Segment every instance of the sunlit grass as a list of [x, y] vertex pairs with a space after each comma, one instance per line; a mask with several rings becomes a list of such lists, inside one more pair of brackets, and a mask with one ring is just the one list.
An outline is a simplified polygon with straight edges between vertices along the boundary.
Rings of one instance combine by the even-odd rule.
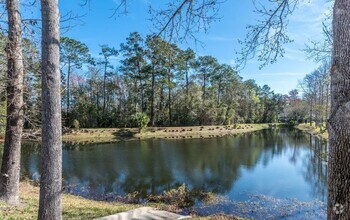
[[[62, 207], [63, 205], [62, 215], [63, 219], [79, 219], [83, 220], [94, 219], [107, 216], [141, 207], [142, 206], [147, 206], [171, 212], [177, 212], [181, 210], [176, 204], [157, 203], [137, 204], [128, 204], [113, 202], [105, 202], [90, 200], [77, 196], [66, 194], [62, 194]], [[21, 205], [16, 207], [7, 205], [3, 202], [0, 202], [0, 220], [34, 219], [37, 219], [37, 215], [39, 206], [39, 187], [33, 185], [27, 180], [20, 183], [20, 189]], [[196, 219], [220, 219], [224, 220], [229, 219], [240, 219], [233, 216], [225, 215], [214, 215], [205, 217], [193, 216]], [[174, 189], [164, 194], [167, 199], [172, 192], [177, 200], [180, 196], [189, 195], [178, 189]], [[211, 199], [216, 199], [215, 195], [209, 194]]]
[[182, 139], [205, 138], [219, 137], [229, 135], [245, 133], [260, 130], [268, 128], [268, 124], [236, 124], [238, 125], [222, 126], [193, 126], [163, 127], [150, 127], [144, 132], [140, 134], [136, 128], [126, 128], [120, 129], [116, 128], [84, 129], [79, 129], [73, 130], [63, 135], [63, 140], [77, 143], [82, 142], [109, 142], [125, 140], [146, 139], [158, 138], [163, 139]]
[[[140, 207], [140, 205], [135, 205], [118, 203], [102, 202], [84, 199], [82, 197], [65, 194], [64, 193], [62, 197], [63, 215], [63, 219], [92, 219], [100, 217], [106, 216], [117, 213]], [[20, 189], [21, 205], [17, 207], [12, 207], [7, 205], [3, 202], [0, 202], [0, 219], [37, 219], [37, 215], [39, 203], [39, 187], [32, 186], [29, 182], [21, 182]]]

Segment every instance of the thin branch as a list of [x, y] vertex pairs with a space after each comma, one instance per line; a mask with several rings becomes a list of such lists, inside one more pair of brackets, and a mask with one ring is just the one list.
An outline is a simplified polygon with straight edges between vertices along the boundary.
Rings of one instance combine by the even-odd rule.
[[285, 51], [282, 46], [292, 41], [287, 34], [288, 15], [290, 16], [299, 2], [299, 0], [284, 0], [280, 1], [272, 0], [268, 0], [268, 4], [263, 4], [256, 2], [259, 0], [253, 0], [255, 11], [254, 12], [262, 18], [256, 24], [247, 26], [248, 32], [244, 40], [238, 42], [244, 46], [241, 51], [236, 53], [240, 56], [236, 59], [237, 68], [243, 68], [246, 64], [247, 60], [254, 58], [258, 52], [257, 60], [262, 62], [261, 68], [267, 65], [267, 64], [276, 62], [278, 57], [283, 57]]

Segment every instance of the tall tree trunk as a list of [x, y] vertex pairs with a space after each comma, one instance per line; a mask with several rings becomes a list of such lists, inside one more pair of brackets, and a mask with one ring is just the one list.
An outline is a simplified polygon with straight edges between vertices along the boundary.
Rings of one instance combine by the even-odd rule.
[[[71, 125], [70, 122], [70, 80], [71, 68], [70, 59], [68, 62], [67, 80], [67, 95], [66, 99], [67, 105], [66, 113], [66, 117], [64, 121], [64, 125], [69, 127]], [[61, 106], [62, 108], [62, 105]]]
[[106, 80], [107, 74], [106, 76], [107, 72], [107, 62], [108, 62], [106, 59], [105, 64], [104, 71], [103, 86], [103, 107], [102, 111], [103, 115], [105, 114], [106, 102]]
[[318, 127], [319, 123], [319, 108], [317, 98], [316, 86], [315, 85], [314, 100], [314, 104], [315, 120], [315, 126]]
[[165, 85], [161, 84], [160, 95], [159, 108], [159, 112], [157, 116], [158, 120], [156, 121], [160, 121], [161, 120], [163, 124], [163, 109], [164, 93], [164, 86]]
[[206, 75], [204, 72], [203, 77], [203, 82], [202, 93], [202, 97], [203, 103], [206, 97]]
[[169, 122], [169, 126], [173, 125], [172, 124], [172, 108], [171, 101], [172, 103], [171, 96], [171, 80], [169, 75], [168, 78], [168, 84], [169, 82], [168, 91], [168, 112]]
[[152, 70], [152, 74], [151, 91], [151, 116], [150, 118], [152, 128], [155, 124], [154, 115], [154, 104], [155, 88], [155, 68], [153, 64]]
[[321, 89], [320, 94], [321, 94], [320, 98], [321, 114], [321, 119], [320, 128], [322, 132], [323, 126], [325, 112], [324, 107], [324, 87], [323, 83], [321, 83], [320, 88]]
[[134, 80], [134, 87], [133, 98], [135, 113], [138, 112], [138, 104], [137, 89], [138, 91], [137, 87], [138, 88], [137, 84], [137, 80]]
[[[186, 84], [186, 89], [185, 106], [185, 111], [188, 112], [190, 111], [190, 104], [191, 106], [189, 95], [189, 71], [187, 68], [185, 72]], [[187, 115], [183, 118], [185, 119], [184, 124], [187, 125], [188, 125], [190, 120], [189, 119], [188, 115]], [[186, 61], [186, 63], [186, 68], [188, 65]]]
[[140, 86], [141, 100], [141, 111], [143, 114], [144, 110], [144, 92], [142, 80], [140, 77], [139, 84], [140, 82]]
[[7, 59], [8, 63], [7, 70], [8, 75], [7, 90], [7, 114], [6, 129], [5, 142], [1, 168], [0, 185], [0, 198], [10, 204], [15, 205], [19, 203], [19, 190], [20, 168], [20, 157], [21, 141], [24, 118], [23, 107], [24, 107], [23, 98], [23, 65], [22, 46], [21, 39], [22, 41], [21, 23], [18, 0], [7, 0], [6, 5], [8, 17], [8, 22], [9, 28], [8, 32]]
[[310, 110], [310, 112], [309, 117], [310, 117], [309, 121], [309, 125], [312, 126], [312, 121], [313, 107], [313, 102], [311, 97]]
[[[190, 71], [186, 70], [186, 97], [188, 97], [189, 93], [189, 72]], [[186, 61], [186, 67], [188, 65]]]
[[219, 106], [220, 105], [220, 101], [221, 91], [222, 90], [221, 85], [221, 80], [219, 80], [217, 94], [217, 105]]
[[[119, 121], [121, 121], [122, 117], [122, 93], [120, 83], [120, 78], [118, 74], [117, 75], [117, 81], [118, 85], [117, 87], [118, 103], [118, 107]], [[121, 126], [120, 122], [118, 126]]]
[[331, 113], [328, 121], [329, 141], [330, 150], [329, 148], [328, 191], [328, 219], [349, 219], [350, 207], [350, 128], [350, 42], [350, 0], [336, 0], [333, 11], [333, 32], [334, 32], [332, 65], [331, 70]]
[[58, 220], [62, 219], [61, 210], [62, 172], [62, 141], [61, 139], [62, 129], [61, 123], [60, 86], [60, 19], [58, 5], [58, 0], [41, 0], [42, 30], [42, 118], [42, 145], [41, 166], [40, 195], [38, 219], [53, 219]]
[[71, 66], [70, 61], [68, 61], [68, 65], [67, 78], [67, 98], [66, 96], [67, 104], [67, 115], [68, 115], [70, 108], [70, 80]]
[[100, 89], [98, 85], [98, 81], [96, 84], [96, 108], [98, 112], [99, 108], [99, 104], [100, 106], [99, 100], [100, 96], [99, 98], [99, 89]]
[[327, 79], [326, 90], [326, 111], [325, 116], [326, 114], [326, 120], [328, 119], [329, 115], [329, 103], [330, 89], [328, 80]]

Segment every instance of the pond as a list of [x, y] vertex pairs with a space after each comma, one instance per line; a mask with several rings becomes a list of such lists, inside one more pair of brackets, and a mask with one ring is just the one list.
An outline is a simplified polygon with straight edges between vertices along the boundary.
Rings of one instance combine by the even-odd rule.
[[[265, 130], [234, 136], [206, 139], [178, 140], [151, 140], [129, 141], [114, 143], [86, 145], [77, 145], [63, 144], [63, 172], [64, 184], [66, 191], [92, 199], [105, 200], [112, 200], [117, 196], [124, 196], [130, 193], [136, 192], [145, 197], [150, 194], [161, 194], [163, 191], [178, 187], [183, 184], [191, 190], [196, 191], [213, 192], [221, 198], [214, 202], [208, 203], [197, 201], [194, 208], [195, 212], [202, 216], [217, 213], [223, 213], [259, 219], [271, 218], [276, 219], [326, 219], [325, 215], [327, 196], [327, 164], [318, 156], [327, 150], [327, 143], [312, 136], [297, 130], [288, 128]], [[40, 144], [32, 143], [23, 145], [21, 167], [23, 175], [35, 179], [39, 179], [40, 161]]]

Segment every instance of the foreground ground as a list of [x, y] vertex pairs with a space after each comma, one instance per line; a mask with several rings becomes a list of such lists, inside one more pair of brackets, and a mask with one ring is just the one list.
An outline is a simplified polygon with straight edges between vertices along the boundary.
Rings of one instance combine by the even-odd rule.
[[[80, 197], [66, 194], [63, 194], [62, 202], [63, 206], [63, 219], [92, 219], [105, 216], [139, 207], [138, 205], [133, 205], [117, 203], [98, 202], [84, 199]], [[39, 202], [39, 187], [36, 187], [27, 182], [21, 182], [20, 188], [21, 206], [17, 207], [11, 207], [7, 205], [0, 201], [0, 219], [37, 219], [37, 215]]]
[[[141, 207], [142, 205], [107, 202], [103, 202], [84, 199], [84, 198], [67, 194], [63, 194], [62, 198], [63, 212], [62, 210], [63, 219], [82, 219], [86, 220], [90, 219], [94, 219], [122, 212]], [[38, 206], [39, 202], [39, 187], [33, 185], [27, 181], [25, 181], [20, 183], [20, 189], [21, 205], [18, 207], [11, 207], [0, 201], [0, 219], [37, 219]], [[168, 211], [174, 211], [175, 208], [170, 205], [150, 203], [146, 205], [148, 206]], [[194, 219], [220, 219], [224, 220], [229, 219], [238, 219], [231, 216], [217, 215], [216, 216], [202, 217], [194, 217]]]

